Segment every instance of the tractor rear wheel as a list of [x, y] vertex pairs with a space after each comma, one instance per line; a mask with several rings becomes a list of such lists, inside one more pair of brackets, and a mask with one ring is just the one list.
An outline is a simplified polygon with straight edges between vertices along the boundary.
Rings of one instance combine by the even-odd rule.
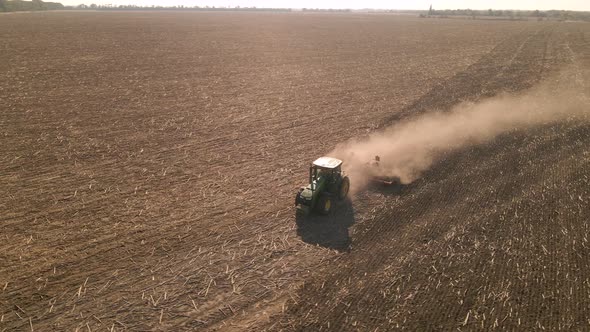
[[327, 215], [331, 212], [332, 206], [332, 200], [330, 196], [325, 194], [320, 196], [316, 207], [319, 213], [323, 215]]
[[342, 180], [339, 187], [338, 196], [339, 200], [344, 200], [348, 194], [350, 186], [350, 182], [349, 178], [345, 176]]

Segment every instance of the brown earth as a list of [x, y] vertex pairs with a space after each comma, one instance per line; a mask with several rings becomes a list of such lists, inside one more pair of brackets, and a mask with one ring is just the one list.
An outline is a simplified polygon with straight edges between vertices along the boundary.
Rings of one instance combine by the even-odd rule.
[[588, 84], [590, 25], [581, 23], [432, 20], [387, 15], [242, 13], [59, 13], [0, 16], [0, 219], [0, 330], [284, 330], [491, 329], [586, 329], [590, 323], [590, 253], [588, 247], [590, 126], [568, 122], [501, 136], [488, 144], [450, 154], [420, 179], [406, 187], [372, 188], [355, 196], [330, 217], [296, 218], [292, 204], [296, 188], [305, 182], [308, 163], [350, 137], [361, 136], [405, 118], [508, 91], [521, 91], [549, 77], [557, 87]]

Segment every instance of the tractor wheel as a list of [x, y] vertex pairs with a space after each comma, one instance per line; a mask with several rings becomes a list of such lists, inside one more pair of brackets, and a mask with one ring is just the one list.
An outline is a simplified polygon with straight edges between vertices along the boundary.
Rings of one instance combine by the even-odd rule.
[[299, 197], [301, 193], [303, 190], [304, 189], [300, 189], [297, 193], [295, 199], [295, 205], [296, 207], [299, 203]]
[[316, 207], [319, 213], [323, 215], [327, 215], [331, 212], [332, 204], [332, 198], [328, 195], [323, 194], [325, 195], [320, 196]]
[[344, 200], [348, 194], [350, 186], [350, 182], [349, 178], [345, 176], [342, 180], [339, 187], [338, 196], [339, 200]]

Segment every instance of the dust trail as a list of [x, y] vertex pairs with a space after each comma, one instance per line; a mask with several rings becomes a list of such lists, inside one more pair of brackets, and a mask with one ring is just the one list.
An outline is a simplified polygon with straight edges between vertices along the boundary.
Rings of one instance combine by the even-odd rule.
[[[589, 100], [585, 90], [572, 88], [556, 91], [554, 86], [542, 85], [518, 95], [505, 94], [475, 103], [463, 103], [446, 112], [434, 112], [401, 122], [363, 139], [355, 139], [337, 146], [331, 154], [345, 161], [345, 169], [349, 174], [357, 190], [362, 188], [371, 175], [398, 177], [402, 183], [410, 183], [416, 179], [445, 153], [451, 151], [478, 144], [489, 142], [500, 134], [558, 122], [575, 120], [590, 122]], [[378, 154], [381, 160], [378, 168], [368, 166], [367, 162], [373, 159]]]

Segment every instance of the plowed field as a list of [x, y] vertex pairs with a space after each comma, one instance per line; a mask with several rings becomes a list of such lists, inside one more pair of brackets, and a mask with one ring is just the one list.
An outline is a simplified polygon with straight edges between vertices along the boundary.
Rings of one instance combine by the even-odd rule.
[[505, 134], [488, 143], [449, 153], [414, 183], [388, 188], [372, 187], [358, 193], [327, 217], [296, 218], [293, 202], [297, 187], [306, 182], [308, 163], [352, 137], [363, 136], [413, 116], [508, 92], [518, 93], [545, 81], [559, 89], [588, 89], [590, 73], [590, 23], [424, 19], [390, 15], [274, 13], [53, 12], [0, 15], [0, 323], [0, 330], [238, 330], [445, 330], [508, 329], [587, 330], [590, 325], [590, 124], [568, 121]]

